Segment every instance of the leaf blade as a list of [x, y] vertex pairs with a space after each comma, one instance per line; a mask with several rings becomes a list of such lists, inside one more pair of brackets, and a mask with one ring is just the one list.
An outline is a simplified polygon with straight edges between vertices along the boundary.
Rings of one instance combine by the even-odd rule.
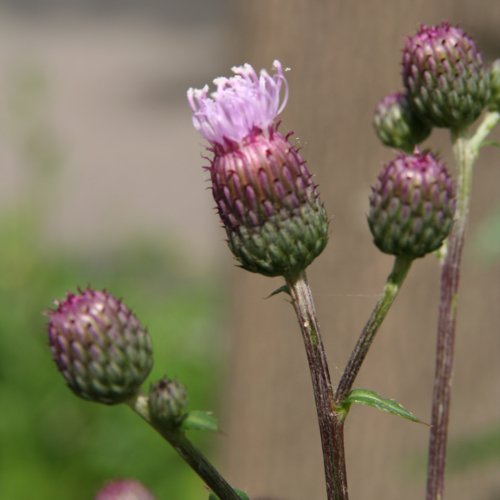
[[391, 414], [415, 422], [425, 424], [421, 420], [394, 399], [386, 398], [383, 397], [374, 391], [367, 389], [352, 389], [342, 404], [342, 406], [347, 412], [352, 404], [359, 404], [372, 407]]

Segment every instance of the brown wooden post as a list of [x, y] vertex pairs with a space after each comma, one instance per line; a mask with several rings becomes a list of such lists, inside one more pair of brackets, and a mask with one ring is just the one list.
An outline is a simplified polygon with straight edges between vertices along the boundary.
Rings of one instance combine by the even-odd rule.
[[[456, 22], [456, 4], [452, 0], [403, 2], [399, 0], [350, 1], [342, 0], [255, 0], [238, 2], [235, 39], [242, 42], [234, 48], [234, 64], [249, 62], [258, 67], [269, 67], [276, 57], [292, 69], [287, 75], [290, 87], [289, 103], [283, 117], [282, 131], [293, 129], [311, 170], [315, 173], [323, 200], [331, 216], [331, 242], [308, 272], [329, 357], [333, 383], [337, 382], [351, 349], [381, 289], [392, 264], [391, 257], [380, 254], [373, 245], [365, 219], [369, 189], [382, 163], [394, 154], [377, 141], [371, 125], [373, 108], [380, 97], [401, 88], [400, 57], [405, 35], [413, 34], [421, 23]], [[227, 435], [223, 443], [224, 469], [232, 483], [248, 491], [253, 498], [266, 497], [289, 500], [320, 499], [325, 496], [321, 451], [310, 380], [302, 342], [292, 309], [284, 295], [264, 299], [283, 282], [257, 276], [238, 269], [233, 272], [230, 333], [232, 358], [229, 369], [222, 427]], [[369, 388], [400, 401], [424, 420], [429, 419], [433, 372], [439, 276], [437, 260], [430, 257], [416, 262], [392, 312], [379, 333], [355, 386]], [[352, 500], [383, 500], [420, 499], [424, 496], [428, 429], [366, 408], [354, 408], [346, 425], [347, 469]], [[459, 335], [466, 335], [466, 327], [471, 328], [470, 300], [498, 325], [500, 318], [491, 298], [482, 302], [470, 292], [476, 278], [466, 271], [463, 280], [472, 280], [461, 298], [465, 306], [459, 318]], [[460, 478], [448, 484], [449, 499], [479, 498], [477, 478], [473, 485]], [[466, 411], [469, 396], [455, 394], [453, 425], [466, 432], [467, 418], [459, 410]], [[459, 340], [457, 363], [463, 362], [463, 349], [474, 346], [471, 337]], [[499, 418], [499, 403], [491, 403], [491, 409]], [[447, 138], [441, 131], [437, 138]], [[498, 302], [498, 281], [495, 289]], [[486, 273], [482, 267], [476, 273]]]

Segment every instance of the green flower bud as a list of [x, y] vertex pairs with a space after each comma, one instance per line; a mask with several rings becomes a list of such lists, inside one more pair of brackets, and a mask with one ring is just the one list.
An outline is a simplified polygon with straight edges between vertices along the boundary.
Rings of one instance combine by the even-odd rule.
[[455, 191], [453, 182], [444, 164], [436, 159], [429, 153], [416, 152], [412, 155], [398, 155], [395, 159], [384, 166], [371, 193], [368, 223], [376, 245], [383, 253], [414, 258], [421, 257], [439, 248], [452, 229], [455, 206]]
[[407, 39], [403, 52], [402, 75], [405, 88], [411, 105], [422, 120], [426, 121], [437, 127], [445, 127], [455, 129], [463, 128], [473, 122], [479, 115], [488, 101], [490, 93], [490, 82], [488, 73], [484, 67], [482, 57], [473, 40], [459, 28], [451, 26], [446, 22], [436, 26], [422, 26], [416, 35]]
[[187, 392], [184, 386], [175, 380], [171, 380], [165, 377], [156, 382], [151, 386], [149, 394], [149, 410], [151, 417], [154, 421], [174, 427], [180, 424], [185, 413], [187, 405]]
[[129, 309], [120, 301], [107, 292], [88, 289], [75, 294], [69, 293], [63, 302], [56, 301], [56, 308], [48, 312], [49, 322], [48, 329], [50, 346], [55, 363], [72, 391], [78, 396], [88, 400], [108, 404], [115, 404], [123, 402], [135, 394], [150, 372], [153, 362], [151, 343], [149, 335]]
[[491, 65], [490, 72], [491, 96], [488, 105], [489, 111], [500, 111], [500, 59], [496, 59]]
[[401, 92], [397, 92], [386, 96], [377, 104], [374, 115], [374, 128], [381, 142], [387, 146], [408, 151], [413, 151], [414, 147], [419, 144], [427, 138], [431, 131], [431, 126], [421, 121], [412, 110], [405, 95]]

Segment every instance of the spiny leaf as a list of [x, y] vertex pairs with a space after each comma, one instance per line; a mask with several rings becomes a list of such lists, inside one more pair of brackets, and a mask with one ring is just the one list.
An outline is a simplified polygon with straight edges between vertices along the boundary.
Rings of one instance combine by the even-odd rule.
[[348, 395], [344, 401], [342, 406], [347, 412], [352, 404], [360, 404], [372, 407], [385, 412], [419, 423], [424, 423], [419, 419], [415, 415], [405, 408], [399, 403], [393, 399], [384, 398], [374, 391], [366, 389], [353, 389]]
[[276, 289], [267, 296], [266, 299], [268, 299], [280, 293], [285, 293], [289, 295], [290, 295], [290, 293], [289, 286], [286, 284]]
[[202, 411], [189, 411], [185, 416], [182, 421], [181, 426], [182, 429], [187, 430], [218, 431], [218, 423], [216, 418], [212, 412]]

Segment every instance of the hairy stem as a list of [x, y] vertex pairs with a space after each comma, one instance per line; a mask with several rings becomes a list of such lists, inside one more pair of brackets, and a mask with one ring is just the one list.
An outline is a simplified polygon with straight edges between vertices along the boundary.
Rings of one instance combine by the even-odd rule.
[[431, 423], [428, 455], [427, 500], [442, 500], [444, 492], [447, 441], [450, 406], [457, 309], [460, 266], [467, 220], [469, 209], [473, 166], [484, 140], [499, 120], [500, 115], [496, 112], [487, 114], [473, 136], [468, 138], [464, 131], [453, 134], [453, 149], [458, 168], [457, 187], [457, 202], [454, 226], [448, 239], [447, 248], [442, 264], [435, 369]]
[[325, 350], [321, 337], [312, 296], [306, 277], [305, 271], [297, 277], [286, 279], [302, 334], [310, 370], [321, 438], [328, 500], [347, 500], [348, 496], [344, 449], [344, 432], [343, 415], [336, 411], [333, 392]]
[[165, 440], [169, 442], [186, 462], [200, 477], [211, 490], [222, 500], [240, 500], [240, 497], [202, 453], [189, 441], [182, 430], [178, 429], [171, 429], [157, 424], [151, 419], [148, 406], [148, 400], [146, 396], [139, 394], [128, 402], [128, 405], [141, 417], [157, 431]]
[[403, 257], [396, 257], [394, 263], [393, 268], [385, 284], [382, 297], [378, 300], [356, 344], [352, 352], [349, 360], [344, 370], [335, 394], [335, 402], [340, 405], [349, 393], [376, 334], [394, 301], [405, 279], [413, 261], [413, 258]]

